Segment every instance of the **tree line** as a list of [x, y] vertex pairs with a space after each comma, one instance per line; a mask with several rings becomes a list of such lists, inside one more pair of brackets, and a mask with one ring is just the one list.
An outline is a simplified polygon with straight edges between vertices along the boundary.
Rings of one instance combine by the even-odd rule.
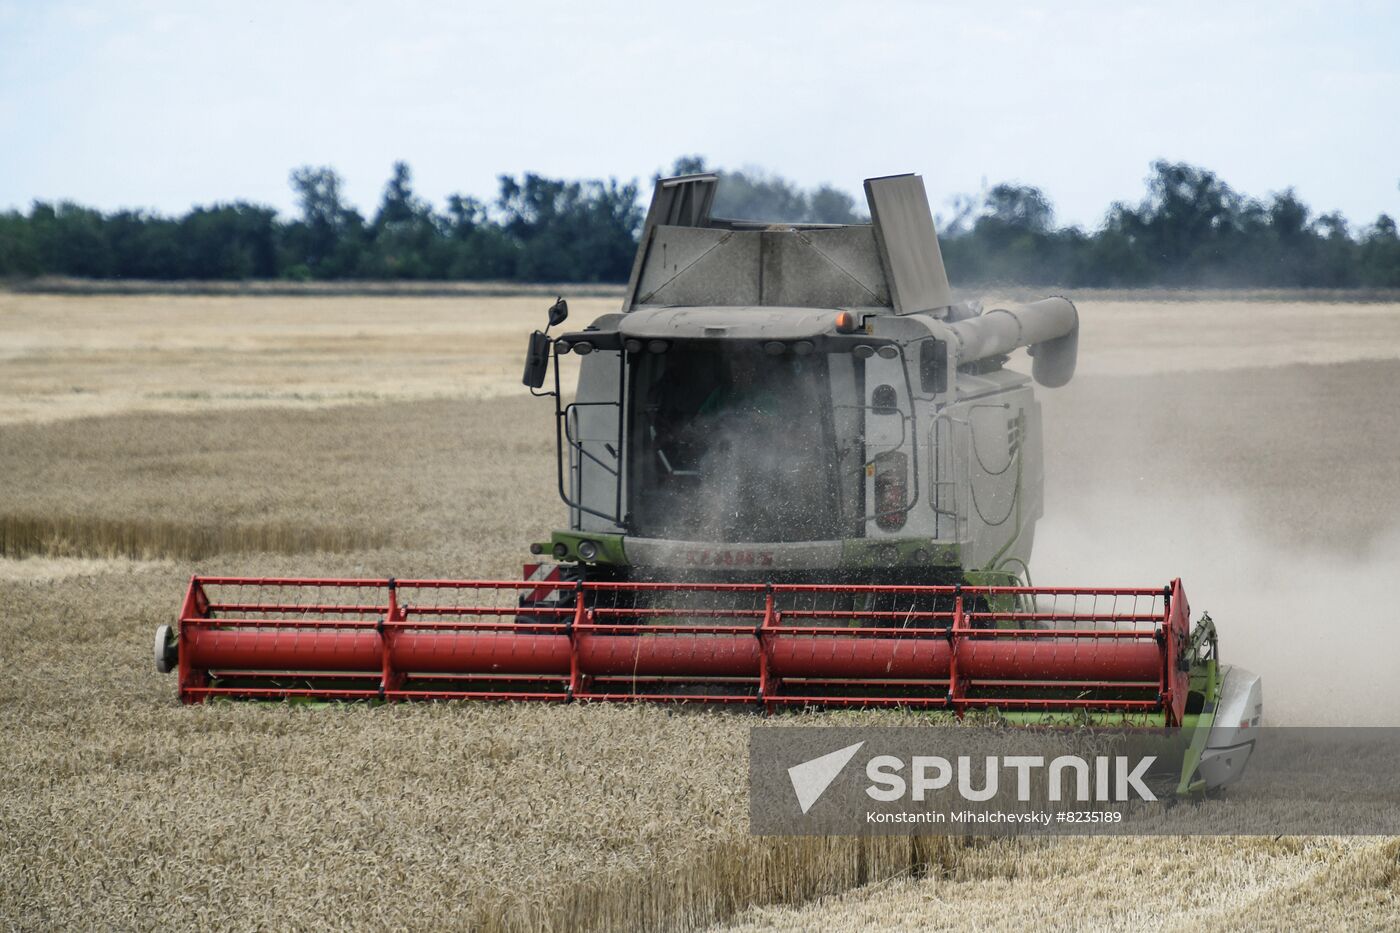
[[[240, 201], [196, 207], [178, 218], [141, 210], [104, 212], [70, 202], [34, 202], [29, 212], [0, 212], [0, 277], [46, 275], [132, 279], [477, 280], [533, 282], [625, 282], [646, 208], [638, 181], [554, 179], [534, 174], [500, 177], [497, 197], [489, 202], [456, 193], [438, 208], [415, 193], [407, 163], [394, 166], [375, 213], [368, 218], [345, 200], [342, 178], [330, 167], [301, 167], [289, 175], [298, 205], [297, 217], [283, 218], [269, 206]], [[1289, 189], [1261, 200], [1238, 193], [1211, 171], [1190, 164], [1153, 162], [1144, 197], [1136, 204], [1114, 203], [1097, 229], [1056, 225], [1051, 201], [1036, 187], [1006, 183], [954, 200], [952, 214], [938, 217], [945, 259], [955, 285], [993, 282], [1102, 286], [1400, 287], [1400, 241], [1395, 220], [1385, 214], [1355, 231], [1339, 212], [1316, 214]], [[750, 170], [723, 172], [713, 213], [733, 219], [850, 224], [866, 220], [862, 208], [849, 193], [827, 186], [807, 190], [777, 176]], [[686, 155], [672, 166], [676, 174], [707, 170], [704, 158]]]

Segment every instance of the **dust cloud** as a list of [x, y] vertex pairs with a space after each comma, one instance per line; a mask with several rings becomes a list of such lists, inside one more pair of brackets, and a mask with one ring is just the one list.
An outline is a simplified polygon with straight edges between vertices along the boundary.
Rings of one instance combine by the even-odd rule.
[[1274, 725], [1400, 725], [1400, 614], [1396, 608], [1396, 569], [1400, 567], [1400, 524], [1353, 549], [1342, 551], [1261, 535], [1241, 501], [1218, 493], [1186, 499], [1102, 491], [1050, 511], [1038, 527], [1033, 560], [1037, 585], [1160, 585], [1180, 576], [1195, 619], [1208, 611], [1219, 630], [1221, 661], [1250, 669], [1264, 678], [1265, 722]]
[[1148, 372], [1137, 376], [1082, 375], [1063, 390], [1045, 392], [1046, 515], [1037, 526], [1032, 568], [1037, 584], [1161, 585], [1180, 576], [1195, 617], [1208, 611], [1218, 626], [1222, 661], [1253, 670], [1264, 678], [1265, 720], [1276, 725], [1400, 725], [1400, 603], [1395, 592], [1400, 560], [1400, 407], [1392, 404], [1400, 361], [1384, 360], [1213, 371]]

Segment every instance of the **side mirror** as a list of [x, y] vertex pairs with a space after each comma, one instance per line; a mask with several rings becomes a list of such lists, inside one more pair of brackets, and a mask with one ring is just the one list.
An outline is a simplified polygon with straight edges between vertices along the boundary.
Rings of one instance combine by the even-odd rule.
[[551, 327], [557, 326], [565, 321], [568, 316], [568, 306], [566, 301], [560, 296], [553, 305], [548, 309], [548, 326]]
[[522, 383], [534, 390], [542, 387], [547, 373], [551, 346], [551, 339], [544, 332], [536, 331], [530, 335], [528, 344]]

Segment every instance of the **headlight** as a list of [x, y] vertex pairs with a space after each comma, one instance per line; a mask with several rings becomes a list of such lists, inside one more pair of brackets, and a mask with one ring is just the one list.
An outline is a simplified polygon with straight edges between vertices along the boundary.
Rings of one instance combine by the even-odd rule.
[[599, 547], [594, 541], [585, 540], [580, 542], [577, 547], [577, 551], [580, 558], [585, 561], [591, 562], [595, 560], [598, 555]]

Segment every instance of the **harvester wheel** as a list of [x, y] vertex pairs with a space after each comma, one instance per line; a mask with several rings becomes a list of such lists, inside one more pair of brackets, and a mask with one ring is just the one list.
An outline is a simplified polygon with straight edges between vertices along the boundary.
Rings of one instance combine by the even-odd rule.
[[178, 663], [178, 653], [172, 629], [169, 624], [162, 624], [156, 628], [154, 643], [154, 657], [156, 670], [160, 673], [168, 673], [175, 669]]

